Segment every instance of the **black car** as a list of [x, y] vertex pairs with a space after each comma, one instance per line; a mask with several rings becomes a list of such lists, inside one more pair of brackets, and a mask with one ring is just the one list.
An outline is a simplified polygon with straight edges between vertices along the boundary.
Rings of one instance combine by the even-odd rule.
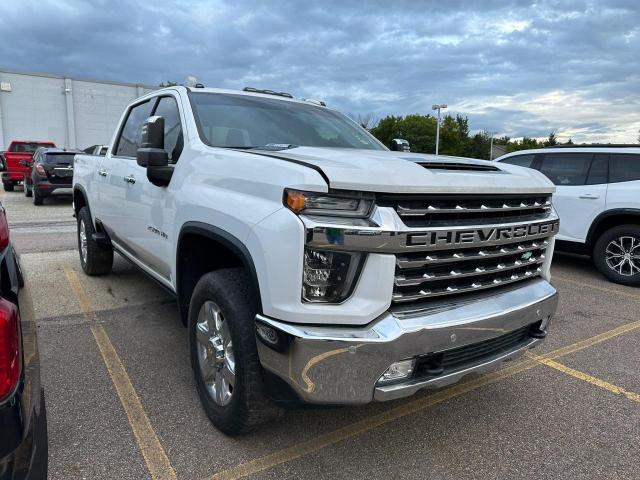
[[17, 257], [13, 248], [9, 241], [9, 230], [4, 209], [0, 204], [0, 480], [46, 479], [48, 462], [46, 413], [43, 390], [40, 381], [40, 369], [37, 340], [31, 305], [23, 281]]
[[24, 192], [27, 197], [33, 196], [33, 201], [34, 205], [42, 205], [44, 198], [51, 195], [54, 191], [62, 189], [69, 189], [67, 193], [71, 194], [73, 171], [73, 161], [75, 154], [83, 152], [76, 150], [67, 150], [56, 148], [51, 148], [41, 147], [36, 150], [28, 169], [25, 173], [24, 184]]

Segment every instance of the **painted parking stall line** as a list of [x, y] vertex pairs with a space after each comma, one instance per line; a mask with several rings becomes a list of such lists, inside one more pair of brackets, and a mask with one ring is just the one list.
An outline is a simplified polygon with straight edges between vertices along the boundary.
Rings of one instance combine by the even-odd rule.
[[620, 395], [624, 396], [630, 400], [635, 402], [640, 403], [640, 395], [626, 390], [596, 377], [569, 367], [554, 360], [536, 356], [532, 356], [535, 360], [542, 364], [575, 378], [586, 382], [608, 391], [616, 395]]
[[150, 474], [154, 480], [172, 480], [178, 478], [152, 426], [123, 364], [106, 331], [98, 321], [92, 307], [91, 302], [81, 285], [75, 271], [68, 266], [64, 266], [64, 270], [68, 281], [75, 295], [83, 314], [90, 323], [90, 328], [101, 354], [142, 454]]

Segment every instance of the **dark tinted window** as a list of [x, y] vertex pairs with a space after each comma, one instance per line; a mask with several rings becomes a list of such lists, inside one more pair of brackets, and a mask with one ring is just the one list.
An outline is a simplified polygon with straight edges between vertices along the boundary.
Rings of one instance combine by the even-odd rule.
[[169, 155], [169, 163], [176, 163], [183, 148], [183, 139], [180, 116], [177, 104], [173, 97], [162, 97], [159, 102], [153, 115], [164, 117], [165, 125], [164, 131], [165, 133], [165, 140], [164, 138], [165, 150]]
[[43, 155], [44, 159], [44, 163], [49, 164], [73, 164], [73, 159], [76, 153], [48, 153]]
[[500, 162], [514, 165], [526, 167], [531, 167], [531, 165], [535, 156], [534, 154], [529, 154], [525, 155], [522, 155], [510, 157]]
[[543, 155], [540, 170], [543, 173], [556, 185], [566, 186], [571, 185], [584, 185], [589, 167], [593, 154], [589, 153], [549, 153]]
[[152, 99], [136, 106], [131, 109], [129, 113], [120, 137], [118, 141], [115, 155], [120, 156], [136, 157], [136, 154], [141, 142], [141, 129], [143, 122], [151, 115], [151, 111], [156, 99]]
[[640, 155], [634, 154], [611, 154], [610, 159], [610, 182], [622, 182], [640, 180]]
[[599, 184], [604, 184], [608, 183], [608, 166], [609, 154], [596, 154], [593, 159], [588, 175], [586, 183], [590, 185]]

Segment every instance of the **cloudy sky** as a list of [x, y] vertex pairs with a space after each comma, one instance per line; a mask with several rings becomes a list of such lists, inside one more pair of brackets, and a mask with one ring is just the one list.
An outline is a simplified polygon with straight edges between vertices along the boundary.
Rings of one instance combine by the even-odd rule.
[[562, 1], [473, 1], [451, 0], [374, 1], [324, 0], [320, 2], [275, 0], [230, 1], [130, 0], [0, 0], [0, 68], [42, 72], [155, 85], [166, 80], [182, 82], [190, 74], [208, 86], [235, 88], [251, 86], [288, 91], [299, 97], [323, 99], [342, 112], [380, 116], [391, 114], [430, 113], [432, 103], [447, 103], [450, 111], [469, 115], [472, 130], [484, 129], [513, 137], [546, 135], [554, 129], [560, 138], [578, 141], [635, 142], [640, 128], [640, 0]]

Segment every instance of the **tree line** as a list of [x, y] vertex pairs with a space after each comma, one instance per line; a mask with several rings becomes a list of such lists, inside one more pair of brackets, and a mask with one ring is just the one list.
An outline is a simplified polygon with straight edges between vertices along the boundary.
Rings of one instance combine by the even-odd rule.
[[[424, 153], [434, 153], [435, 149], [437, 122], [437, 118], [431, 115], [412, 114], [404, 116], [388, 116], [377, 122], [374, 121], [371, 115], [360, 116], [356, 117], [356, 121], [366, 128], [379, 140], [389, 147], [393, 138], [402, 138], [410, 142], [411, 152]], [[483, 159], [490, 159], [491, 134], [485, 130], [474, 134], [470, 133], [468, 117], [458, 114], [454, 116], [447, 114], [441, 119], [439, 153], [443, 155], [459, 156]], [[518, 150], [547, 147], [560, 144], [557, 139], [555, 132], [551, 132], [546, 140], [540, 140], [526, 136], [520, 140], [513, 140], [507, 136], [493, 138], [494, 145], [503, 145], [507, 153]], [[570, 138], [566, 144], [573, 144]]]

